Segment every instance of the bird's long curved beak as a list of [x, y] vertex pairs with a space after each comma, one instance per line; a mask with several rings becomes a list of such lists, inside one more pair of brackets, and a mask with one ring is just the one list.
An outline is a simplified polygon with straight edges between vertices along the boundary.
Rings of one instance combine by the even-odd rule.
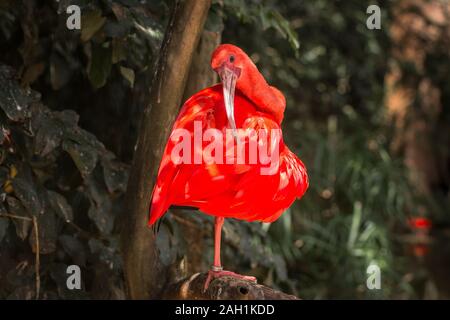
[[234, 113], [234, 99], [236, 84], [237, 80], [240, 75], [240, 69], [233, 66], [223, 65], [216, 70], [220, 77], [223, 85], [223, 89], [224, 101], [228, 121], [232, 130], [234, 137], [237, 137], [237, 131]]

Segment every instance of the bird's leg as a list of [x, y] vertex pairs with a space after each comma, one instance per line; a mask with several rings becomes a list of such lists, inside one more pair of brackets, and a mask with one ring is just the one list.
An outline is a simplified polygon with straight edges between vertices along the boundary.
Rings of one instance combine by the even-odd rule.
[[221, 237], [222, 229], [224, 222], [224, 218], [222, 217], [217, 217], [215, 218], [214, 231], [214, 261], [213, 265], [212, 270], [217, 271], [222, 271], [221, 261], [220, 257], [221, 245]]
[[239, 279], [254, 282], [258, 280], [254, 277], [250, 276], [242, 275], [229, 271], [223, 270], [221, 263], [220, 254], [221, 238], [221, 234], [222, 228], [224, 221], [224, 217], [216, 217], [214, 227], [214, 261], [213, 265], [209, 271], [207, 278], [204, 285], [204, 291], [206, 291], [208, 287], [210, 282], [215, 278], [223, 277], [224, 276], [228, 276]]

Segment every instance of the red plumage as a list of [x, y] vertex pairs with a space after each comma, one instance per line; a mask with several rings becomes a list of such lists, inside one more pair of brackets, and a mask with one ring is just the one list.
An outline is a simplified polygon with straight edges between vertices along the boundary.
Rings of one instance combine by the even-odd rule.
[[[212, 55], [211, 67], [221, 76], [222, 83], [202, 90], [186, 101], [181, 110], [173, 127], [171, 136], [165, 148], [152, 196], [149, 225], [153, 225], [167, 210], [171, 205], [188, 206], [196, 207], [206, 214], [215, 216], [215, 250], [214, 263], [205, 283], [205, 290], [213, 278], [224, 276], [230, 276], [249, 281], [257, 281], [254, 277], [240, 275], [233, 272], [223, 270], [220, 261], [220, 237], [224, 218], [233, 218], [250, 221], [274, 222], [298, 198], [302, 197], [308, 187], [308, 177], [304, 164], [284, 143], [280, 129], [285, 107], [285, 99], [281, 92], [268, 84], [248, 56], [240, 49], [232, 45], [220, 45]], [[277, 160], [275, 170], [267, 174], [262, 171], [273, 164], [264, 162], [261, 150], [265, 150], [266, 154], [275, 155]], [[203, 157], [215, 139], [224, 146], [209, 153], [215, 161], [206, 161]], [[182, 159], [187, 155], [192, 157], [199, 156], [201, 162], [175, 162], [173, 155], [176, 150]], [[189, 144], [180, 154], [178, 148], [185, 138]], [[208, 130], [214, 132], [214, 138], [205, 139], [203, 133]], [[244, 154], [237, 152], [239, 140]], [[180, 132], [187, 134], [181, 139]], [[234, 134], [230, 139], [229, 130]], [[201, 139], [197, 141], [199, 130]], [[259, 153], [255, 152], [257, 146]]]
[[[278, 172], [273, 175], [260, 175], [261, 164], [246, 165], [242, 164], [225, 164], [193, 164], [174, 164], [171, 160], [171, 153], [176, 143], [170, 139], [164, 152], [152, 198], [149, 225], [155, 223], [166, 211], [172, 205], [189, 206], [196, 207], [206, 214], [252, 221], [272, 222], [298, 198], [304, 194], [308, 186], [308, 179], [305, 167], [301, 160], [281, 141], [279, 147], [280, 164]], [[200, 91], [185, 102], [173, 127], [172, 133], [176, 129], [186, 129], [192, 133], [194, 129], [194, 121], [201, 121], [203, 129], [214, 128], [225, 131], [229, 126], [225, 110], [222, 83]], [[235, 116], [237, 128], [245, 129], [249, 128], [258, 129], [264, 128], [271, 129], [279, 129], [280, 125], [277, 120], [281, 121], [282, 115], [277, 117], [273, 113], [267, 112], [267, 108], [262, 110], [252, 100], [263, 100], [267, 93], [263, 91], [256, 95], [258, 99], [246, 96], [239, 88], [239, 81], [234, 100], [236, 108]], [[262, 89], [272, 91], [283, 105], [284, 99], [278, 90], [262, 83]], [[200, 147], [205, 148], [208, 142], [204, 142]], [[200, 150], [194, 150], [194, 145], [191, 152], [203, 152]]]

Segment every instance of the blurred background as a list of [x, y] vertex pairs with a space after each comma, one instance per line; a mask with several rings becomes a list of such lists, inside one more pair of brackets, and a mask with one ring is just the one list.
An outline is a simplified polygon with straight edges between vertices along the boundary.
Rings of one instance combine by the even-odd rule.
[[[303, 199], [297, 202], [274, 224], [249, 223], [228, 219], [224, 227], [223, 261], [226, 268], [255, 276], [264, 284], [307, 299], [450, 299], [450, 56], [450, 2], [443, 0], [408, 0], [388, 1], [334, 0], [264, 1], [214, 0], [191, 68], [185, 98], [216, 81], [209, 64], [210, 54], [219, 43], [234, 43], [248, 53], [270, 84], [279, 88], [287, 97], [287, 109], [283, 126], [284, 138], [309, 169], [310, 187]], [[126, 223], [123, 198], [136, 138], [138, 121], [148, 98], [155, 63], [174, 1], [144, 0], [0, 0], [0, 263], [0, 298], [43, 299], [125, 298], [119, 242], [120, 224]], [[162, 263], [178, 277], [207, 270], [212, 258], [212, 219], [195, 211], [173, 210], [166, 215], [159, 229], [157, 241]], [[82, 272], [82, 290], [68, 290], [66, 286], [66, 267], [73, 264], [80, 265]], [[68, 30], [66, 8], [72, 4], [80, 5], [82, 30]], [[366, 285], [367, 269], [373, 263], [381, 269], [381, 289], [369, 290]], [[381, 29], [367, 29], [368, 5], [381, 7]]]

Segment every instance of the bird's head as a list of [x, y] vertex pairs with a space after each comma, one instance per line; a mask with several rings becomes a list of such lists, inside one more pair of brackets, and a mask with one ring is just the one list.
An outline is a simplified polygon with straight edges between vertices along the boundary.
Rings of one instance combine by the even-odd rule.
[[211, 64], [212, 69], [220, 75], [226, 71], [231, 71], [238, 79], [244, 66], [245, 61], [250, 59], [245, 53], [245, 52], [236, 46], [229, 44], [222, 44], [216, 48], [212, 55]]
[[222, 44], [216, 48], [212, 55], [211, 64], [212, 69], [217, 72], [222, 82], [223, 86], [224, 101], [228, 120], [232, 129], [235, 130], [236, 126], [234, 116], [234, 94], [237, 87], [245, 96], [251, 100], [260, 111], [266, 112], [272, 115], [278, 123], [281, 123], [283, 117], [285, 106], [285, 99], [281, 92], [267, 83], [253, 62], [244, 51], [236, 46], [229, 44]]

